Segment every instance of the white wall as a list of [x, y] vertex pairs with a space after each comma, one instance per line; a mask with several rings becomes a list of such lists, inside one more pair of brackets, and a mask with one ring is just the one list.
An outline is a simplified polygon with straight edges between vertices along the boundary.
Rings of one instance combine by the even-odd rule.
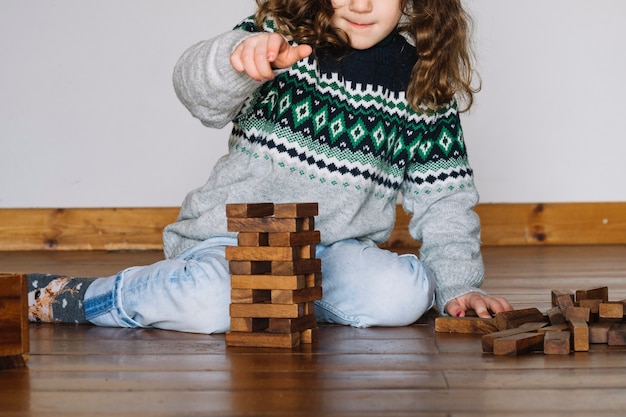
[[[217, 131], [204, 128], [178, 103], [171, 85], [171, 69], [183, 50], [195, 42], [228, 29], [253, 10], [254, 0], [187, 0], [179, 2], [168, 0], [1, 0], [0, 13], [0, 207], [92, 207], [177, 206], [189, 190], [204, 183], [214, 162], [226, 151], [227, 130]], [[472, 112], [463, 121], [482, 202], [626, 201], [625, 176], [626, 134], [621, 127], [622, 99], [626, 94], [626, 3], [622, 0], [535, 0], [514, 2], [510, 0], [467, 0], [476, 19], [476, 35], [483, 89]]]

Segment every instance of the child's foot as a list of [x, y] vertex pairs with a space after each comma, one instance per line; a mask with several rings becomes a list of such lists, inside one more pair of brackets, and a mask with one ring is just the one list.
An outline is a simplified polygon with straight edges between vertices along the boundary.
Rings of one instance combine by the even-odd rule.
[[41, 322], [88, 323], [85, 317], [83, 302], [85, 291], [95, 278], [72, 278], [64, 276], [44, 274], [28, 274], [28, 282], [29, 288], [28, 292], [29, 320], [33, 322]]

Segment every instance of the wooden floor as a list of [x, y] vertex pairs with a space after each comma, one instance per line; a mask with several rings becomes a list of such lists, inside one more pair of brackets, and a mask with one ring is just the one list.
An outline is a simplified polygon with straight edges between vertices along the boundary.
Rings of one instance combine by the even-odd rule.
[[[496, 357], [481, 352], [481, 336], [434, 334], [432, 314], [416, 324], [405, 328], [358, 329], [334, 326], [321, 326], [319, 344], [290, 350], [226, 348], [223, 335], [201, 335], [152, 330], [137, 330], [66, 325], [31, 325], [31, 354], [28, 368], [0, 371], [0, 416], [242, 416], [246, 415], [313, 416], [622, 416], [626, 415], [626, 350], [593, 344], [591, 352], [549, 357], [539, 353], [516, 357]], [[626, 299], [626, 246], [587, 247], [501, 247], [484, 249], [488, 278], [484, 288], [495, 294], [507, 296], [516, 307], [536, 306], [543, 310], [549, 306], [551, 289], [580, 289], [607, 284], [612, 299]], [[115, 273], [122, 267], [153, 262], [161, 257], [160, 253], [33, 252], [25, 253], [0, 253], [0, 271], [43, 272], [98, 276]]]

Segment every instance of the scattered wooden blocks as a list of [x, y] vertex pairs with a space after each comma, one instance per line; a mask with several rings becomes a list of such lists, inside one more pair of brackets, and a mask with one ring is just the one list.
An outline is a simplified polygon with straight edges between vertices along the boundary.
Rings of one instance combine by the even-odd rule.
[[[551, 294], [553, 307], [548, 310], [544, 316], [536, 307], [499, 313], [489, 319], [440, 317], [435, 320], [435, 332], [470, 333], [482, 335], [482, 351], [500, 356], [511, 356], [540, 351], [547, 355], [566, 355], [572, 352], [586, 352], [590, 350], [590, 344], [606, 344], [610, 346], [626, 346], [625, 301], [609, 302], [608, 286], [583, 290], [573, 291], [553, 290]], [[494, 332], [489, 330], [495, 326]]]
[[321, 261], [315, 257], [315, 247], [321, 240], [320, 232], [314, 229], [314, 218], [318, 213], [317, 203], [292, 203], [286, 204], [254, 203], [250, 204], [229, 204], [226, 208], [229, 232], [238, 232], [238, 246], [226, 247], [226, 253], [231, 275], [231, 329], [226, 335], [226, 346], [292, 348], [304, 343], [314, 343], [317, 339], [317, 324], [314, 312], [314, 301], [322, 298]]
[[0, 370], [5, 369], [25, 366], [28, 359], [29, 345], [29, 333], [27, 291], [27, 277], [23, 275], [13, 274], [0, 274]]

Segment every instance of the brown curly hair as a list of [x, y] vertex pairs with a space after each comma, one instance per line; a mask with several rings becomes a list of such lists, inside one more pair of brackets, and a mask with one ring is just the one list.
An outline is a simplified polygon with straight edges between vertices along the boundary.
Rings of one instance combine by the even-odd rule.
[[[473, 54], [471, 46], [471, 17], [464, 9], [460, 0], [400, 0], [404, 15], [399, 25], [399, 30], [409, 36], [415, 44], [418, 61], [413, 69], [410, 83], [407, 89], [407, 98], [412, 107], [417, 110], [424, 107], [433, 110], [446, 106], [456, 97], [464, 102], [463, 111], [469, 110], [473, 103], [474, 94], [481, 89], [472, 85], [475, 73], [473, 69]], [[334, 12], [331, 0], [256, 0], [258, 7], [255, 17], [256, 24], [260, 29], [268, 17], [274, 18], [277, 32], [299, 44], [310, 44], [316, 52], [332, 50], [341, 53], [349, 49], [349, 41], [346, 34], [331, 27], [330, 22]]]

